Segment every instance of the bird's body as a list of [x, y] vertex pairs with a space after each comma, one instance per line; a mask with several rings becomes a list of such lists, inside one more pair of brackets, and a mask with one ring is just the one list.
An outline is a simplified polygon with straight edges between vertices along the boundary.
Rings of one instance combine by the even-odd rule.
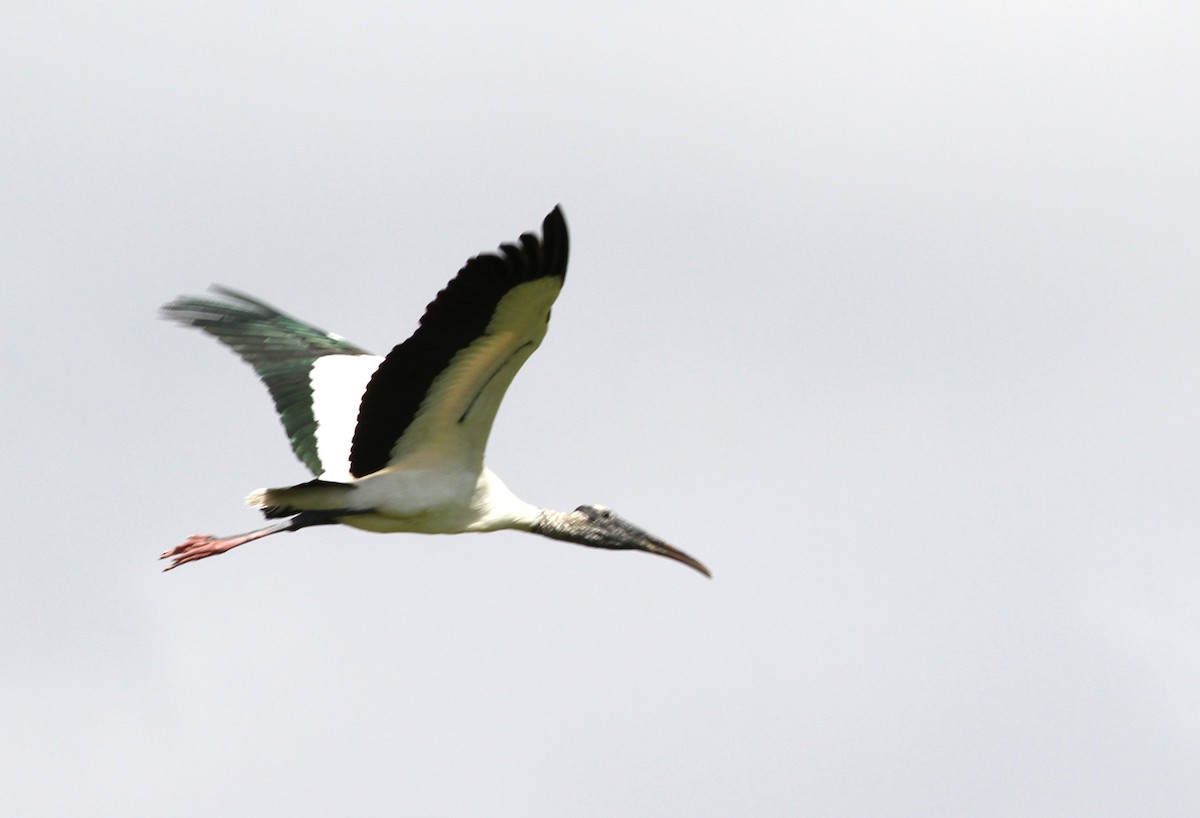
[[257, 490], [246, 501], [269, 517], [289, 520], [245, 534], [221, 539], [198, 534], [162, 556], [174, 559], [169, 568], [217, 554], [260, 537], [315, 525], [338, 523], [374, 532], [457, 533], [518, 529], [590, 546], [648, 551], [670, 557], [708, 574], [699, 562], [595, 505], [564, 513], [539, 508], [518, 499], [484, 463], [484, 450], [498, 407], [515, 375], [544, 339], [552, 306], [565, 280], [568, 252], [566, 224], [558, 207], [544, 219], [542, 240], [528, 233], [496, 254], [474, 256], [429, 306], [415, 333], [385, 357], [372, 355], [341, 337], [289, 317], [262, 302], [228, 289], [215, 288], [222, 298], [180, 298], [164, 307], [164, 316], [214, 335], [252, 365], [271, 393], [295, 454], [317, 478], [294, 486]]

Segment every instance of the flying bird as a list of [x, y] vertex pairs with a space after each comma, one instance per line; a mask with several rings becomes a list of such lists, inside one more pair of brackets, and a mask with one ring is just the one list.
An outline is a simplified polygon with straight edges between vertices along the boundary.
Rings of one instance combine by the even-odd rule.
[[293, 486], [256, 490], [245, 501], [277, 523], [235, 536], [194, 535], [160, 557], [172, 560], [166, 571], [274, 534], [336, 523], [368, 531], [447, 534], [515, 529], [590, 547], [642, 551], [669, 557], [711, 577], [702, 563], [599, 505], [583, 505], [568, 513], [540, 508], [520, 500], [484, 463], [485, 447], [498, 407], [513, 378], [545, 337], [553, 305], [564, 282], [568, 258], [568, 233], [562, 210], [557, 206], [543, 220], [541, 239], [529, 232], [495, 252], [473, 256], [428, 306], [414, 334], [380, 358], [341, 337], [295, 319], [246, 294], [214, 285], [214, 297], [181, 297], [162, 307], [163, 317], [212, 335], [252, 366], [269, 391], [295, 454], [316, 478]]

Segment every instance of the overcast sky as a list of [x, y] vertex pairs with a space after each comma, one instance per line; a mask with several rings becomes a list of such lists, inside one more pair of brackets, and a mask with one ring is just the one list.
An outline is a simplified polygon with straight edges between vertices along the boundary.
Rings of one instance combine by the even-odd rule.
[[[0, 814], [15, 816], [672, 816], [1179, 816], [1200, 814], [1200, 19], [1195, 2], [513, 3], [8, 2], [0, 39], [0, 228], [4, 534], [0, 580]], [[546, 341], [515, 382], [496, 423], [487, 461], [527, 501], [560, 509], [601, 502], [709, 564], [714, 579], [646, 554], [600, 552], [518, 533], [430, 537], [323, 528], [264, 541], [165, 575], [155, 556], [193, 533], [233, 534], [259, 524], [241, 499], [254, 488], [306, 480], [253, 373], [210, 339], [156, 319], [160, 303], [220, 281], [382, 353], [409, 335], [424, 307], [467, 258], [531, 229], [561, 201], [572, 233], [571, 269]]]

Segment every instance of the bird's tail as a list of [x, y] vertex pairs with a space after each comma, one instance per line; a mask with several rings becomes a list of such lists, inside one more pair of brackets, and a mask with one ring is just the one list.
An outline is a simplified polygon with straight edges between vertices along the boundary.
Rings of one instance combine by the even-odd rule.
[[352, 507], [351, 496], [356, 488], [350, 484], [317, 479], [290, 487], [260, 489], [253, 492], [246, 498], [247, 505], [261, 510], [265, 517], [269, 519], [292, 516], [304, 511], [322, 511], [346, 509]]

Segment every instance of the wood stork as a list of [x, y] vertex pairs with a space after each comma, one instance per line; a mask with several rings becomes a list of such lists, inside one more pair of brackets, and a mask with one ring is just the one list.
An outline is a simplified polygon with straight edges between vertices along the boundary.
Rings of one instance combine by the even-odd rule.
[[669, 557], [710, 576], [708, 569], [695, 559], [597, 505], [584, 505], [569, 513], [539, 508], [518, 499], [484, 463], [484, 448], [499, 405], [515, 374], [544, 339], [553, 304], [565, 280], [569, 240], [562, 210], [556, 206], [543, 220], [541, 239], [530, 233], [492, 253], [472, 257], [427, 308], [414, 334], [384, 357], [375, 356], [334, 333], [327, 333], [234, 290], [213, 286], [218, 297], [181, 297], [163, 307], [164, 317], [213, 335], [253, 367], [270, 392], [295, 454], [316, 478], [294, 486], [256, 490], [245, 501], [270, 519], [289, 518], [270, 526], [234, 536], [195, 535], [160, 556], [172, 560], [166, 571], [273, 534], [326, 524], [341, 524], [376, 532], [461, 533], [516, 529], [591, 547], [638, 550]]

